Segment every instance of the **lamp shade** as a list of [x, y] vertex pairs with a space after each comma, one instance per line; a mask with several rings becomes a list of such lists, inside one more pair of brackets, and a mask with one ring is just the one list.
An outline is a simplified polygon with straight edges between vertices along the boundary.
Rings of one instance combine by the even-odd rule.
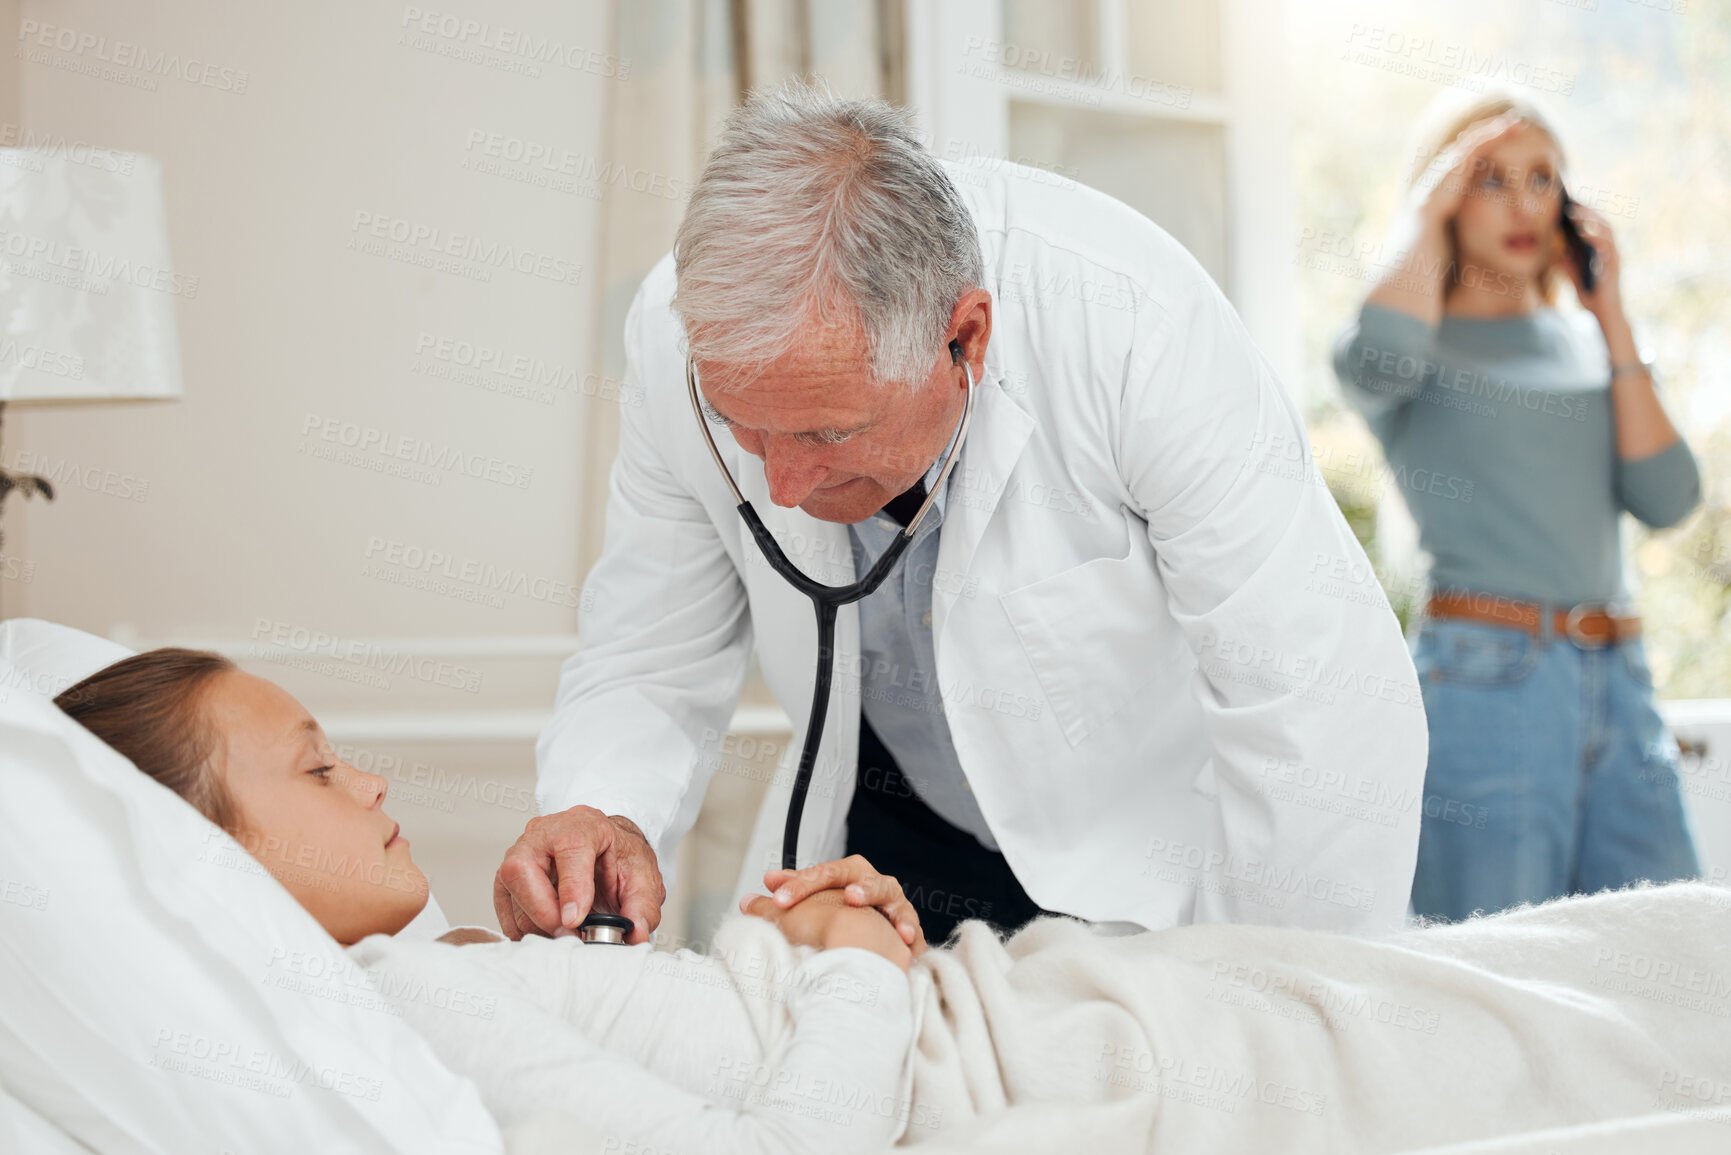
[[172, 271], [158, 162], [144, 155], [106, 150], [0, 149], [0, 402], [106, 400], [178, 397], [182, 390], [174, 300], [196, 296], [198, 279]]

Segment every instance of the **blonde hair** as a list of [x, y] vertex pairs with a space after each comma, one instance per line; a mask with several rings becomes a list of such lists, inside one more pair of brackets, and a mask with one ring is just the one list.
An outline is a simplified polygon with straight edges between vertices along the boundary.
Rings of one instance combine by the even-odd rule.
[[[1548, 115], [1533, 101], [1505, 89], [1493, 89], [1478, 93], [1463, 93], [1452, 89], [1439, 94], [1426, 109], [1415, 128], [1408, 154], [1411, 160], [1410, 170], [1406, 175], [1406, 183], [1409, 189], [1424, 175], [1432, 161], [1471, 127], [1510, 112], [1545, 133], [1557, 151], [1560, 165], [1566, 168], [1566, 160], [1559, 135]], [[1539, 291], [1546, 304], [1555, 304], [1558, 288], [1567, 278], [1554, 257], [1539, 274]], [[1451, 229], [1449, 262], [1451, 278], [1458, 276], [1454, 241]]]

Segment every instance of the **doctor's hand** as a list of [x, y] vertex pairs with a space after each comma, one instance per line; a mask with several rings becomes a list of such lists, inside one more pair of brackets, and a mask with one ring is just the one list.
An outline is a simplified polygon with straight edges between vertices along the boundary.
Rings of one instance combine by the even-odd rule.
[[645, 943], [659, 923], [666, 890], [655, 854], [640, 829], [626, 817], [606, 815], [593, 807], [581, 806], [531, 819], [517, 842], [508, 850], [494, 880], [494, 904], [502, 932], [513, 941], [530, 934], [555, 935], [572, 932], [596, 904], [633, 920], [634, 927], [625, 940], [629, 943]]
[[768, 901], [748, 896], [739, 904], [743, 913], [759, 913], [750, 908], [753, 902], [765, 901], [782, 910], [788, 910], [806, 898], [824, 891], [839, 890], [846, 906], [862, 908], [876, 908], [895, 930], [915, 958], [927, 948], [917, 911], [905, 896], [899, 882], [892, 876], [879, 874], [866, 858], [856, 854], [845, 859], [826, 862], [798, 871], [774, 869], [764, 874], [764, 885], [772, 893]]

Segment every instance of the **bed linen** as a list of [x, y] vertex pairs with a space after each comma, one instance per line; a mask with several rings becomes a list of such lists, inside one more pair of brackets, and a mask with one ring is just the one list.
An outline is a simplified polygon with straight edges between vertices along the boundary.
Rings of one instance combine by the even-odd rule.
[[[819, 1085], [797, 1074], [792, 1003], [750, 974], [788, 973], [811, 960], [763, 922], [740, 918], [725, 925], [721, 958], [684, 958], [677, 1012], [623, 1045], [577, 1005], [609, 997], [603, 989], [568, 990], [560, 1013], [591, 1042], [665, 1087], [649, 1126], [585, 1102], [581, 1090], [540, 1108], [525, 1100], [503, 1124], [515, 1155], [577, 1150], [654, 1152], [710, 1149], [679, 1145], [678, 1114], [737, 1109], [716, 1076], [716, 1052], [742, 1053], [766, 1091], [779, 1087], [784, 1112], [829, 1106], [848, 1116], [836, 1154], [890, 1118], [898, 1141], [939, 1152], [1393, 1152], [1506, 1153], [1731, 1150], [1731, 893], [1695, 882], [1569, 899], [1482, 919], [1367, 939], [1281, 928], [1216, 925], [1108, 939], [1071, 920], [1041, 920], [1004, 944], [982, 924], [966, 924], [952, 948], [928, 953], [907, 977], [909, 1050], [898, 1075], [851, 1073], [848, 1086]], [[514, 945], [456, 948], [424, 943], [418, 950], [480, 983], [560, 984]], [[479, 1085], [485, 1101], [498, 1090], [485, 1057], [506, 1045], [495, 1026], [444, 1015], [433, 1049]], [[874, 979], [883, 1006], [847, 1018], [861, 1040], [874, 1023], [878, 1047], [900, 1030], [894, 976], [884, 963]], [[582, 1087], [555, 1056], [517, 1051], [514, 1062], [544, 1086]], [[680, 1069], [678, 1056], [698, 1051], [709, 1065]], [[616, 948], [565, 949], [572, 960]]]

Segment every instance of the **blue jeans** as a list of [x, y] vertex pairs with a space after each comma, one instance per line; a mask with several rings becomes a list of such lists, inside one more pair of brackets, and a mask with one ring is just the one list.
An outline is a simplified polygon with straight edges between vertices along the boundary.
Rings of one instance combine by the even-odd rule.
[[1455, 620], [1425, 620], [1413, 651], [1431, 733], [1421, 834], [1412, 900], [1417, 914], [1453, 920], [1572, 893], [1589, 893], [1645, 879], [1662, 881], [1698, 875], [1698, 862], [1685, 817], [1677, 771], [1677, 747], [1656, 709], [1650, 672], [1639, 639], [1595, 650], [1578, 647], [1565, 638]]

